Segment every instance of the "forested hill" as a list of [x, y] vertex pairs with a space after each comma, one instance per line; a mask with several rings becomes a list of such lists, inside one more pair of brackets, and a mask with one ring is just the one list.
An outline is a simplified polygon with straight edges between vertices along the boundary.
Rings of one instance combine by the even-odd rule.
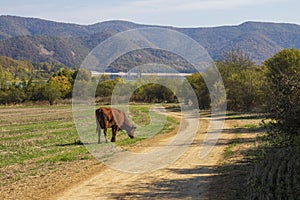
[[[56, 22], [33, 18], [27, 18], [12, 16], [0, 16], [0, 56], [7, 56], [16, 59], [28, 60], [34, 62], [50, 62], [72, 66], [79, 66], [82, 61], [89, 51], [101, 42], [112, 35], [125, 30], [142, 27], [150, 27], [155, 25], [143, 25], [125, 21], [111, 21], [103, 22], [91, 25], [81, 25]], [[198, 42], [207, 49], [212, 58], [216, 60], [220, 59], [224, 52], [233, 49], [240, 49], [249, 55], [254, 61], [258, 63], [270, 57], [283, 48], [289, 48], [293, 47], [300, 50], [300, 26], [293, 24], [276, 23], [254, 22], [248, 22], [235, 26], [226, 26], [206, 28], [183, 28], [169, 27], [186, 34]], [[159, 60], [165, 58], [166, 54], [157, 52], [149, 57], [143, 57], [144, 61], [149, 60], [151, 56], [155, 56]], [[118, 65], [124, 64], [119, 61]]]

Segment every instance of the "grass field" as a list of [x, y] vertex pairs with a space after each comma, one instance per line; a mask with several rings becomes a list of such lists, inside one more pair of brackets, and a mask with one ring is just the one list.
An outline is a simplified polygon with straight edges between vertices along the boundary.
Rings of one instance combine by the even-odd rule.
[[[6, 106], [0, 107], [0, 170], [1, 186], [9, 184], [33, 174], [45, 166], [51, 169], [51, 166], [60, 165], [67, 162], [89, 159], [93, 158], [85, 147], [81, 142], [76, 130], [73, 120], [72, 109], [71, 105], [58, 105], [54, 106]], [[130, 107], [131, 114], [135, 123], [141, 126], [148, 125], [150, 119], [148, 115], [149, 105], [135, 105]], [[117, 145], [127, 145], [143, 139], [144, 138], [138, 138], [131, 140], [126, 137], [125, 133], [119, 132], [117, 137], [118, 141]], [[167, 132], [174, 129], [178, 122], [167, 116], [167, 122], [160, 133]], [[92, 134], [96, 134], [94, 128]]]

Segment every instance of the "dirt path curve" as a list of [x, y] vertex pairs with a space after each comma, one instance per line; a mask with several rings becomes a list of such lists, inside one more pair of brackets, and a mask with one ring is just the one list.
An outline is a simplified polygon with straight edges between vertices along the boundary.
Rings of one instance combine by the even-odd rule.
[[[213, 168], [222, 157], [225, 145], [216, 145], [208, 155], [202, 159], [199, 158], [200, 145], [204, 138], [209, 125], [209, 120], [206, 118], [200, 118], [200, 124], [196, 135], [192, 143], [182, 155], [176, 161], [164, 168], [153, 172], [141, 173], [131, 173], [114, 170], [106, 166], [101, 167], [98, 174], [91, 178], [74, 187], [69, 189], [64, 193], [58, 195], [57, 199], [63, 200], [68, 199], [155, 199], [207, 199], [207, 190], [210, 178], [215, 174]], [[194, 128], [193, 122], [187, 118], [182, 121], [187, 131]], [[151, 139], [146, 142], [142, 142], [142, 150], [148, 149], [150, 144], [155, 144]], [[166, 136], [159, 136], [160, 144], [169, 140], [174, 136], [168, 135]], [[219, 141], [229, 140], [234, 136], [222, 133]], [[224, 128], [233, 128], [229, 121]], [[174, 116], [181, 117], [176, 113], [171, 113]], [[158, 142], [156, 137], [155, 142]]]

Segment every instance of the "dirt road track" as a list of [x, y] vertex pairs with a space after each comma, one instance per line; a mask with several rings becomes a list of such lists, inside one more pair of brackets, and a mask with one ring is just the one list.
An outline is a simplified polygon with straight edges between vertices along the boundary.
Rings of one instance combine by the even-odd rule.
[[[207, 189], [209, 185], [209, 181], [214, 174], [213, 168], [222, 157], [225, 146], [220, 144], [216, 145], [210, 153], [204, 159], [200, 159], [199, 156], [200, 145], [203, 140], [209, 124], [208, 120], [204, 118], [201, 118], [199, 128], [193, 142], [188, 148], [182, 156], [173, 163], [164, 168], [153, 172], [136, 174], [137, 173], [128, 173], [115, 170], [105, 166], [99, 168], [99, 173], [93, 177], [72, 188], [68, 189], [62, 194], [58, 194], [57, 199], [115, 199], [207, 199]], [[225, 133], [221, 135], [220, 140], [223, 144], [225, 140], [229, 140], [234, 136]], [[167, 135], [158, 137], [162, 142], [166, 141], [172, 138], [172, 135]], [[141, 144], [145, 146], [144, 150], [148, 148], [149, 145], [154, 143], [150, 140]], [[226, 122], [224, 128], [232, 128], [231, 122]], [[187, 128], [190, 127], [189, 120], [185, 120]]]

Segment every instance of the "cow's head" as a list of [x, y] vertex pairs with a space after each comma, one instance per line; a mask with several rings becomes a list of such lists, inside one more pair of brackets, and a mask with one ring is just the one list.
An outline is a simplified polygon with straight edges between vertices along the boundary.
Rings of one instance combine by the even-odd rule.
[[128, 132], [128, 136], [131, 138], [134, 138], [134, 132], [136, 128], [135, 126], [132, 126]]

